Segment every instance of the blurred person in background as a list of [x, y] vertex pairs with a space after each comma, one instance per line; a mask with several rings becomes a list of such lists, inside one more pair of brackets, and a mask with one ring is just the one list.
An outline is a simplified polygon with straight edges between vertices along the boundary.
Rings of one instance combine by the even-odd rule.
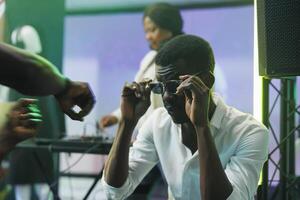
[[[139, 82], [146, 79], [156, 80], [155, 75], [155, 64], [154, 59], [161, 44], [178, 35], [182, 34], [183, 24], [183, 20], [179, 10], [174, 6], [167, 3], [156, 3], [148, 6], [144, 11], [143, 18], [143, 22], [145, 37], [149, 44], [150, 50], [144, 57], [141, 62], [139, 70], [135, 76], [134, 81]], [[99, 121], [99, 125], [101, 129], [114, 125], [118, 123], [121, 117], [121, 112], [119, 108], [112, 113], [103, 117]], [[159, 95], [151, 94], [151, 105], [148, 110], [139, 122], [136, 128], [136, 131], [151, 113], [155, 109], [159, 107], [163, 106], [161, 97]]]

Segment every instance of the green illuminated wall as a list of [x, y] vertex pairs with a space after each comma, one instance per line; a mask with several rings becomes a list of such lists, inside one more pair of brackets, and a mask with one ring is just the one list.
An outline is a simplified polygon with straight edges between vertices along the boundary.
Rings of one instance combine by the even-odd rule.
[[[42, 45], [42, 52], [40, 55], [46, 58], [56, 65], [61, 71], [62, 63], [63, 28], [64, 12], [64, 0], [6, 0], [7, 7], [6, 12], [6, 25], [5, 34], [6, 42], [10, 43], [10, 38], [12, 31], [18, 27], [25, 25], [31, 25], [38, 31]], [[50, 138], [57, 138], [64, 133], [64, 120], [63, 115], [56, 103], [55, 99], [52, 96], [39, 98], [39, 105], [42, 111], [44, 121], [39, 132], [39, 137]], [[32, 154], [17, 150], [11, 153], [11, 162], [15, 162], [11, 175], [12, 176], [11, 180], [16, 180], [23, 176], [26, 177], [26, 183], [40, 182], [40, 181], [44, 182], [44, 174], [38, 174], [40, 170], [36, 163]], [[52, 180], [57, 176], [58, 157], [46, 151], [39, 151], [37, 152], [39, 153], [47, 172], [47, 176]], [[11, 90], [9, 99], [14, 100], [25, 96]], [[22, 164], [23, 170], [16, 169], [20, 162], [22, 163], [26, 163], [26, 165]], [[26, 171], [28, 175], [18, 171]], [[14, 183], [21, 182], [19, 181], [11, 181]]]
[[[36, 28], [40, 36], [41, 41], [43, 50], [41, 55], [49, 60], [57, 66], [61, 71], [62, 63], [63, 27], [64, 9], [64, 0], [10, 0], [7, 1], [6, 20], [6, 38], [7, 42], [10, 42], [10, 35], [14, 29], [23, 25], [29, 24]], [[62, 115], [52, 98], [48, 97], [46, 98], [41, 98], [41, 106], [43, 110], [48, 115], [44, 115], [46, 121], [50, 123], [43, 131], [50, 133], [48, 134], [44, 133], [43, 135], [49, 135], [58, 134], [62, 130], [64, 125]], [[12, 96], [16, 96], [13, 93]], [[16, 97], [11, 97], [14, 99]]]

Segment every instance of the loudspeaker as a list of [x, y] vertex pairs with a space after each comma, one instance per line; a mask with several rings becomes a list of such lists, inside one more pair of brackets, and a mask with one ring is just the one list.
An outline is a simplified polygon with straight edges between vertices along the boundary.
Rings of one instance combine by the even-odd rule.
[[257, 20], [258, 42], [259, 64], [259, 76], [275, 77], [296, 76], [300, 75], [300, 0], [257, 0]]

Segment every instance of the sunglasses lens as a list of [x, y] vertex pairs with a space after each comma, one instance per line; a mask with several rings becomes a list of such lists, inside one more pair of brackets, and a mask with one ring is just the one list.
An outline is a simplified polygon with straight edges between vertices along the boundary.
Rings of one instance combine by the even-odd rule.
[[181, 81], [179, 80], [171, 80], [169, 81], [168, 81], [164, 83], [159, 82], [157, 83], [151, 83], [149, 84], [152, 92], [156, 94], [163, 94], [165, 92], [172, 93], [170, 94], [175, 94], [177, 90], [177, 87], [180, 85]]
[[165, 83], [165, 89], [168, 93], [175, 94], [177, 90], [177, 87], [180, 85], [181, 81], [177, 80], [172, 80]]

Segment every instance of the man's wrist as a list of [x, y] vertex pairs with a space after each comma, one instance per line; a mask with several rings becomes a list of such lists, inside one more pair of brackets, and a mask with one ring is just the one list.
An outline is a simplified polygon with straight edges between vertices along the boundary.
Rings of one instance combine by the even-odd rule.
[[134, 120], [125, 119], [121, 117], [120, 121], [119, 119], [119, 124], [123, 124], [124, 126], [128, 128], [132, 128], [133, 127], [134, 128], [136, 126], [137, 122], [138, 121]]
[[193, 125], [196, 127], [205, 127], [209, 126], [209, 119], [207, 115], [201, 116], [203, 117], [199, 116], [199, 118], [193, 122]]
[[54, 95], [56, 98], [59, 98], [65, 95], [69, 90], [71, 86], [72, 82], [69, 78], [65, 78], [65, 83], [64, 87], [61, 91]]
[[135, 127], [137, 123], [135, 121], [122, 118], [121, 119], [119, 122], [119, 130], [117, 131], [126, 132], [128, 134], [132, 135]]
[[209, 122], [202, 122], [200, 123], [194, 124], [195, 129], [198, 130], [202, 129], [202, 130], [210, 127], [210, 126]]

